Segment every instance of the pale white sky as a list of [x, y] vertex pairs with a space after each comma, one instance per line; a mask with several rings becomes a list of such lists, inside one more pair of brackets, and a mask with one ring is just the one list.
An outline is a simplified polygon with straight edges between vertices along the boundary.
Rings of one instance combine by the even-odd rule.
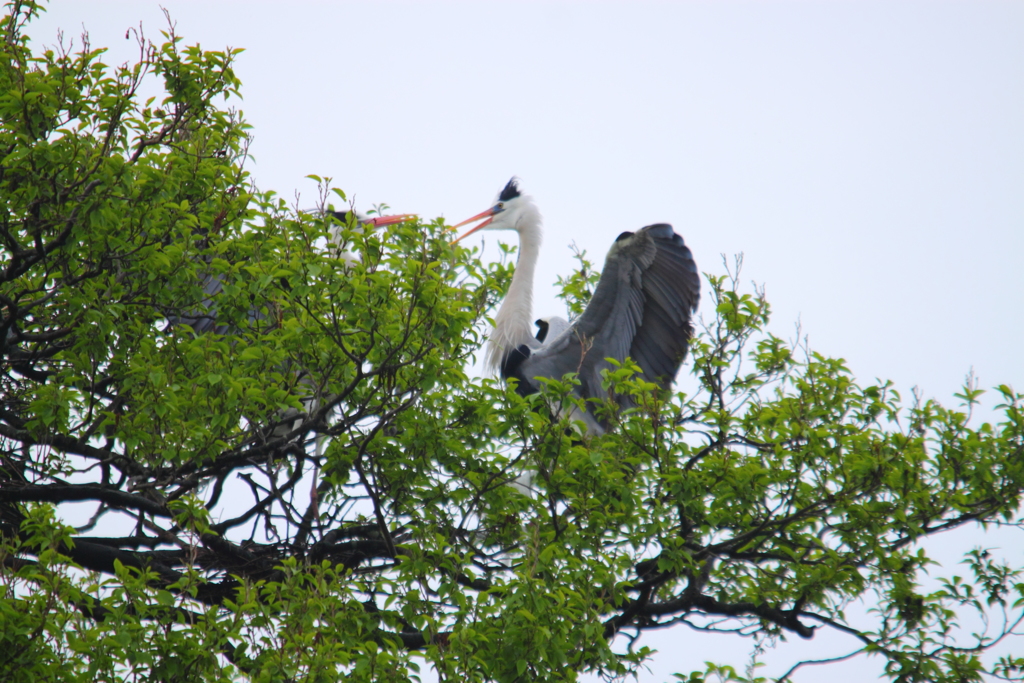
[[[84, 24], [95, 46], [111, 47], [108, 63], [122, 63], [136, 53], [124, 31], [140, 23], [153, 39], [165, 25], [158, 5], [166, 7], [189, 45], [246, 47], [237, 64], [245, 101], [237, 103], [255, 130], [253, 174], [259, 186], [290, 198], [298, 189], [312, 205], [316, 186], [305, 175], [331, 176], [364, 210], [377, 203], [454, 223], [482, 210], [511, 175], [518, 174], [546, 217], [546, 248], [538, 269], [537, 313], [563, 313], [549, 286], [572, 269], [567, 244], [573, 240], [600, 263], [616, 234], [658, 221], [670, 222], [685, 237], [703, 271], [722, 272], [720, 254], [745, 253], [745, 276], [764, 284], [774, 308], [773, 331], [790, 338], [798, 319], [816, 351], [845, 358], [859, 379], [890, 378], [906, 396], [913, 385], [947, 403], [972, 366], [984, 388], [1003, 382], [1024, 389], [1024, 267], [1024, 4], [1017, 2], [928, 2], [432, 3], [226, 2], [67, 0], [56, 3], [31, 32], [37, 43], [53, 44], [58, 27], [75, 38]], [[645, 680], [660, 680], [712, 657], [743, 666], [751, 643], [729, 636], [701, 637], [675, 629], [649, 641], [663, 651]], [[844, 644], [817, 637], [808, 647], [771, 652], [764, 675], [779, 675], [795, 657], [844, 652]], [[862, 661], [827, 670], [806, 670], [796, 681], [874, 679], [878, 663]]]

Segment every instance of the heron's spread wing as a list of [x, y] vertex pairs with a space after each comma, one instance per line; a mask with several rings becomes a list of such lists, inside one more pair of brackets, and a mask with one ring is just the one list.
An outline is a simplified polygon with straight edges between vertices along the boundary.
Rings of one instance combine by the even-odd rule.
[[642, 322], [630, 346], [629, 355], [643, 370], [646, 377], [667, 389], [671, 386], [686, 355], [692, 332], [691, 317], [698, 307], [700, 285], [699, 274], [691, 253], [682, 240], [668, 225], [651, 226], [650, 235], [657, 247], [653, 261], [642, 274], [642, 290], [644, 297]]
[[686, 354], [692, 331], [691, 318], [699, 299], [699, 275], [690, 251], [669, 224], [655, 224], [643, 228], [635, 233], [622, 233], [610, 250], [596, 290], [588, 306], [576, 323], [540, 348], [522, 350], [507, 368], [508, 373], [533, 387], [536, 377], [559, 378], [570, 372], [578, 373], [584, 398], [601, 396], [601, 370], [612, 366], [606, 359], [622, 362], [628, 355], [641, 367], [644, 377], [666, 389], [670, 387]]

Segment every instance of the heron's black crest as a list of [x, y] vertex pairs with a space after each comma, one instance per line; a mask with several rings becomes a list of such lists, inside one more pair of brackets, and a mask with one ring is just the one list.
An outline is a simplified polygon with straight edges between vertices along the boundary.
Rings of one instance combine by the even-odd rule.
[[537, 319], [534, 324], [539, 328], [535, 336], [538, 341], [544, 342], [549, 331], [550, 327], [550, 323], [546, 320], [542, 319]]
[[531, 380], [532, 378], [525, 376], [521, 371], [521, 366], [532, 354], [530, 348], [524, 344], [510, 351], [503, 360], [500, 369], [502, 377], [506, 379], [515, 377], [518, 381], [516, 389], [517, 393], [521, 396], [526, 397], [538, 391]]
[[617, 242], [621, 241], [630, 237], [635, 233], [627, 231], [626, 231], [624, 232], [623, 232], [617, 237], [615, 241]]
[[520, 191], [518, 185], [518, 178], [513, 177], [506, 185], [499, 196], [499, 201], [509, 201], [520, 196]]
[[348, 211], [330, 211], [331, 215], [337, 220], [343, 224], [347, 222]]

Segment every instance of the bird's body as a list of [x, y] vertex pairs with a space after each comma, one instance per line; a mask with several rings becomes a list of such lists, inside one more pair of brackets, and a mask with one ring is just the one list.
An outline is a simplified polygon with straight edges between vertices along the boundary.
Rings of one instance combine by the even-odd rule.
[[[575, 372], [579, 380], [578, 394], [586, 399], [609, 397], [602, 389], [602, 372], [629, 357], [641, 368], [643, 377], [666, 390], [670, 388], [686, 354], [692, 333], [691, 316], [696, 311], [699, 295], [699, 275], [690, 251], [668, 223], [649, 225], [634, 233], [622, 232], [610, 249], [598, 285], [584, 313], [570, 325], [560, 318], [537, 322], [544, 333], [534, 337], [532, 330], [532, 287], [541, 238], [541, 217], [531, 198], [520, 193], [515, 177], [505, 187], [492, 208], [462, 224], [485, 217], [490, 219], [474, 229], [515, 229], [520, 235], [520, 255], [509, 290], [495, 318], [495, 326], [488, 344], [487, 364], [507, 379], [516, 378], [518, 391], [524, 395], [539, 391], [541, 377], [558, 379]], [[591, 432], [602, 432], [607, 426], [589, 404], [586, 415], [581, 416]]]
[[[218, 300], [224, 289], [224, 276], [220, 273], [205, 272], [202, 276], [204, 298], [199, 309], [188, 314], [168, 317], [168, 329], [187, 327], [197, 336], [212, 334], [226, 336], [238, 335], [241, 328], [218, 318]], [[344, 243], [344, 230], [349, 227], [357, 233], [368, 227], [375, 228], [409, 220], [415, 216], [408, 214], [385, 216], [368, 216], [352, 209], [348, 211], [327, 211], [332, 220], [328, 237], [328, 247], [332, 256], [339, 259], [348, 267], [359, 261], [359, 256], [342, 250]], [[304, 417], [315, 412], [319, 408], [320, 402], [308, 374], [302, 370], [295, 367], [299, 385], [305, 390], [301, 399], [305, 408], [303, 412], [290, 408], [280, 411], [272, 435], [276, 437], [285, 435], [300, 427]], [[254, 326], [271, 327], [277, 324], [265, 311], [254, 305], [249, 307], [247, 315], [249, 329]]]
[[[218, 321], [217, 299], [223, 290], [224, 277], [221, 273], [203, 273], [204, 299], [200, 309], [186, 315], [169, 317], [169, 328], [184, 326], [189, 328], [198, 336], [212, 333], [222, 335], [236, 334], [237, 330], [234, 326]], [[366, 227], [380, 227], [403, 221], [410, 220], [413, 216], [409, 214], [389, 216], [369, 216], [353, 209], [346, 211], [328, 211], [327, 214], [332, 218], [328, 238], [328, 243], [331, 255], [341, 260], [348, 266], [358, 262], [359, 256], [342, 250], [344, 239], [344, 229], [349, 226], [349, 221], [354, 220], [353, 231], [360, 232]], [[248, 313], [249, 326], [266, 319], [266, 315], [256, 307], [251, 307]]]

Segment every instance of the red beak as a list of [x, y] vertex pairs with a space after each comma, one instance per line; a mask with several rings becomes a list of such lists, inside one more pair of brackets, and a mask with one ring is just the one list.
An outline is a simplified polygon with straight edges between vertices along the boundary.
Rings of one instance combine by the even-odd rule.
[[414, 220], [417, 218], [417, 214], [398, 214], [400, 215], [384, 216], [378, 216], [370, 218], [367, 222], [368, 223], [375, 227], [381, 227], [397, 223]]
[[492, 207], [450, 228], [451, 230], [455, 230], [465, 225], [481, 219], [488, 219], [473, 228], [463, 235], [453, 240], [453, 244], [483, 228], [493, 221], [493, 217], [497, 211]]

